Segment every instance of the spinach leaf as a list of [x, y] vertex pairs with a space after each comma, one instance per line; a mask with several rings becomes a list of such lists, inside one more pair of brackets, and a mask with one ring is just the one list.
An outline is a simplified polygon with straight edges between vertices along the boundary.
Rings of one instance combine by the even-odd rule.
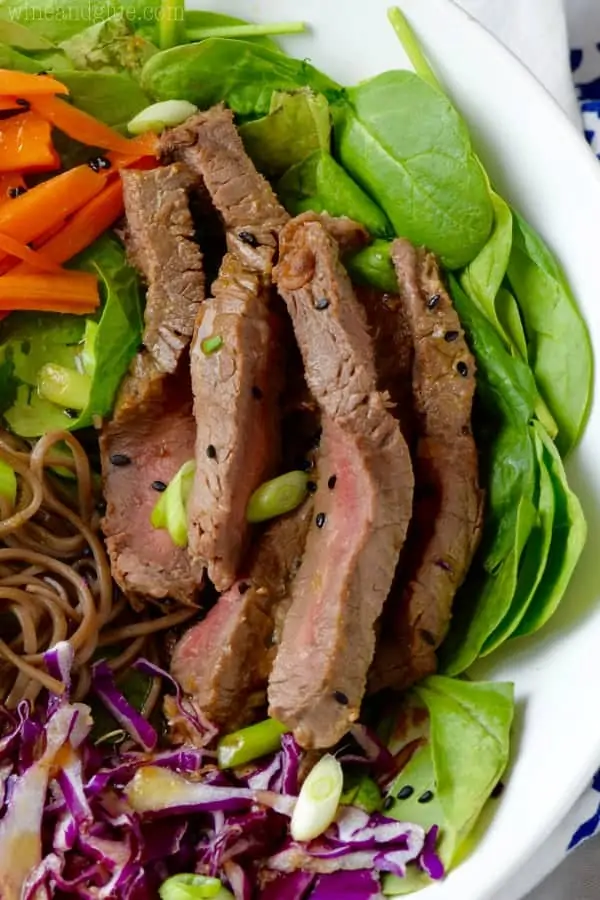
[[141, 85], [155, 100], [186, 99], [203, 109], [221, 101], [225, 102], [238, 114], [245, 117], [256, 117], [269, 114], [273, 91], [293, 91], [306, 86], [330, 99], [340, 95], [341, 87], [305, 61], [290, 58], [279, 51], [275, 51], [254, 43], [229, 39], [212, 38], [202, 42], [173, 48], [157, 54], [147, 62], [142, 72]]
[[593, 360], [590, 336], [561, 268], [535, 231], [518, 214], [513, 215], [513, 244], [508, 271], [508, 277], [521, 311], [528, 340], [530, 362], [541, 394], [558, 426], [557, 446], [563, 456], [567, 455], [578, 442], [587, 421], [592, 392]]
[[473, 151], [466, 127], [448, 99], [410, 71], [390, 71], [346, 91], [347, 104], [343, 112], [335, 116], [337, 153], [342, 164], [377, 202], [388, 216], [397, 234], [407, 237], [415, 244], [427, 246], [441, 257], [447, 268], [461, 268], [475, 259], [489, 237], [493, 219], [493, 211], [485, 175]]
[[555, 507], [554, 489], [550, 475], [546, 466], [544, 445], [539, 434], [539, 425], [530, 425], [538, 464], [538, 486], [534, 500], [534, 506], [536, 510], [536, 521], [530, 535], [521, 561], [516, 589], [509, 610], [500, 624], [486, 640], [481, 651], [482, 656], [487, 655], [509, 638], [524, 618], [542, 579], [548, 560], [553, 534]]
[[134, 77], [138, 77], [145, 62], [156, 52], [157, 48], [134, 32], [129, 22], [123, 13], [117, 13], [109, 18], [91, 26], [62, 42], [60, 46], [76, 69], [87, 70], [121, 75], [127, 73]]
[[375, 240], [372, 244], [361, 250], [345, 257], [344, 263], [350, 276], [354, 283], [375, 287], [383, 292], [398, 293], [398, 281], [394, 266], [391, 259], [391, 244], [383, 240]]
[[308, 209], [317, 212], [326, 212], [333, 216], [346, 216], [363, 224], [372, 235], [380, 237], [389, 237], [393, 230], [386, 216], [367, 194], [361, 189], [327, 151], [316, 151], [299, 164], [291, 168], [278, 183], [277, 192], [282, 202], [294, 216]]
[[[512, 355], [518, 355], [523, 361], [528, 362], [528, 350], [526, 337], [518, 305], [515, 298], [506, 286], [502, 285], [499, 289], [495, 301], [495, 310], [502, 332], [507, 336]], [[470, 295], [470, 291], [466, 288], [466, 293]]]
[[[10, 317], [2, 330], [4, 359], [12, 362], [13, 391], [16, 384], [16, 398], [4, 414], [11, 429], [23, 437], [33, 437], [57, 429], [78, 429], [91, 425], [96, 417], [102, 418], [111, 411], [118, 387], [140, 342], [142, 327], [140, 287], [136, 273], [128, 266], [121, 244], [106, 234], [81, 255], [76, 262], [76, 267], [94, 272], [100, 279], [103, 296], [102, 308], [95, 317], [83, 317], [58, 315]], [[47, 363], [55, 363], [70, 368], [84, 370], [91, 378], [91, 388], [86, 408], [76, 417], [70, 419], [63, 409], [41, 398], [36, 389], [40, 368]]]
[[52, 42], [48, 40], [43, 35], [35, 33], [24, 25], [17, 22], [5, 19], [0, 16], [0, 42], [22, 51], [46, 51], [56, 49]]
[[491, 196], [494, 212], [494, 226], [489, 239], [478, 255], [466, 268], [460, 276], [461, 286], [468, 296], [477, 303], [480, 309], [495, 326], [510, 347], [511, 338], [502, 326], [496, 310], [496, 300], [507, 270], [512, 244], [512, 216], [509, 206], [496, 194], [492, 192]]
[[113, 127], [123, 129], [131, 118], [147, 106], [150, 102], [148, 97], [134, 80], [124, 74], [79, 71], [61, 72], [55, 73], [57, 78], [69, 89], [72, 102], [80, 109]]
[[530, 634], [541, 628], [550, 618], [556, 610], [565, 592], [585, 544], [587, 536], [587, 526], [581, 505], [575, 494], [570, 490], [560, 455], [541, 424], [536, 422], [534, 425], [536, 432], [544, 447], [545, 461], [553, 484], [555, 510], [552, 537], [545, 570], [537, 589], [520, 623], [514, 632], [515, 637]]
[[273, 92], [269, 115], [240, 126], [239, 131], [248, 153], [257, 167], [268, 176], [277, 176], [301, 162], [314, 151], [329, 151], [331, 136], [329, 105], [325, 97], [306, 89], [293, 93]]
[[[396, 802], [385, 813], [402, 821], [414, 822], [427, 829], [436, 824], [440, 826], [439, 853], [447, 869], [452, 865], [508, 763], [510, 747], [510, 733], [514, 711], [513, 685], [508, 683], [469, 682], [432, 675], [416, 687], [404, 703], [398, 719], [412, 724], [409, 728], [397, 730], [390, 748], [395, 755], [413, 751], [408, 762], [391, 785], [388, 794]], [[426, 885], [428, 880], [414, 871], [407, 880], [389, 877], [384, 882], [384, 894], [405, 894]], [[428, 724], [415, 733], [414, 724], [419, 706], [428, 713]], [[427, 804], [418, 802], [426, 791], [434, 795]]]
[[23, 71], [27, 73], [36, 74], [44, 70], [44, 65], [16, 50], [7, 44], [0, 43], [0, 68]]

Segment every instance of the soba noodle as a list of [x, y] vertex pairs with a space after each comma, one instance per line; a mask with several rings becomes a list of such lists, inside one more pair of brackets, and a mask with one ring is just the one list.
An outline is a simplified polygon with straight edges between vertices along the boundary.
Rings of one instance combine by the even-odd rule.
[[[61, 431], [44, 436], [32, 448], [0, 429], [0, 458], [14, 470], [19, 485], [15, 505], [0, 495], [0, 704], [13, 709], [23, 698], [33, 702], [43, 687], [61, 694], [63, 686], [44, 669], [44, 653], [60, 640], [69, 640], [75, 652], [75, 699], [84, 698], [90, 687], [90, 664], [95, 654], [102, 655], [101, 648], [112, 647], [108, 663], [116, 673], [128, 667], [138, 656], [158, 657], [155, 636], [190, 619], [196, 611], [188, 606], [164, 613], [150, 605], [141, 613], [135, 613], [113, 584], [108, 557], [99, 531], [100, 519], [92, 471], [85, 449], [69, 432]], [[146, 705], [155, 703], [161, 686], [154, 684]]]

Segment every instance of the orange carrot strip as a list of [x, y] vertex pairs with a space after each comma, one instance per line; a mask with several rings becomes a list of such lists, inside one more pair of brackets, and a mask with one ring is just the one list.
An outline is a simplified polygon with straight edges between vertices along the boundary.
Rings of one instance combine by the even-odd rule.
[[21, 175], [17, 173], [0, 173], [0, 206], [6, 202], [12, 202], [15, 198], [11, 196], [11, 192], [16, 191], [26, 190], [26, 185]]
[[[63, 221], [99, 193], [106, 184], [106, 179], [103, 172], [96, 173], [87, 165], [77, 167], [39, 184], [10, 202], [0, 205], [0, 232], [10, 234], [14, 239], [26, 244], [31, 242]], [[0, 253], [0, 263], [4, 257]]]
[[[124, 212], [122, 188], [121, 181], [117, 179], [106, 186], [104, 190], [78, 211], [67, 221], [62, 229], [41, 246], [41, 255], [55, 265], [67, 261], [86, 248], [114, 223]], [[11, 274], [19, 274], [32, 271], [23, 256], [23, 262], [11, 269]], [[0, 237], [0, 249], [4, 249], [2, 246]]]
[[3, 95], [8, 95], [21, 98], [44, 95], [68, 94], [69, 90], [62, 84], [50, 76], [25, 73], [0, 68], [0, 83]]
[[34, 112], [28, 112], [0, 122], [0, 172], [40, 172], [54, 170], [60, 168], [60, 159], [53, 146], [51, 134], [52, 128], [49, 122]]
[[0, 309], [5, 311], [22, 310], [50, 311], [66, 313], [87, 314], [96, 310], [100, 302], [97, 278], [92, 274], [83, 272], [69, 271], [61, 274], [25, 275], [15, 276], [11, 274], [0, 277]]
[[18, 102], [18, 99], [14, 97], [0, 96], [0, 111], [5, 111], [18, 110], [25, 111], [29, 105], [25, 102]]
[[0, 232], [0, 250], [9, 255], [23, 261], [35, 270], [39, 270], [52, 273], [61, 273], [64, 271], [58, 263], [44, 253], [32, 249], [8, 235]]
[[88, 145], [118, 152], [131, 156], [136, 154], [136, 149], [132, 147], [132, 143], [108, 126], [69, 103], [54, 96], [30, 97], [31, 107], [50, 122], [58, 129], [79, 142]]

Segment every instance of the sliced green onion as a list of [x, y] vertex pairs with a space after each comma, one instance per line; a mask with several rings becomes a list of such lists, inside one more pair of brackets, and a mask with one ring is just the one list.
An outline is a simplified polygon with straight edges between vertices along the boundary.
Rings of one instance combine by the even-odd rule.
[[214, 37], [225, 38], [242, 38], [293, 34], [304, 33], [306, 29], [306, 23], [299, 21], [292, 22], [282, 22], [267, 24], [253, 24], [231, 25], [208, 27], [187, 30], [186, 39], [190, 41], [199, 41]]
[[152, 512], [150, 521], [154, 528], [167, 530], [176, 546], [183, 548], [187, 547], [188, 539], [187, 506], [193, 483], [195, 471], [195, 460], [190, 460], [182, 466], [161, 495]]
[[292, 838], [297, 841], [309, 841], [324, 833], [334, 820], [336, 815], [343, 789], [343, 773], [341, 763], [333, 756], [327, 753], [312, 769], [303, 784], [292, 816], [290, 829]]
[[244, 765], [261, 757], [279, 750], [281, 746], [281, 736], [289, 730], [282, 723], [272, 719], [267, 719], [226, 736], [218, 744], [218, 763], [221, 769]]
[[15, 472], [9, 464], [0, 458], [0, 497], [9, 501], [11, 508], [15, 505], [17, 494], [17, 480]]
[[185, 0], [162, 0], [159, 13], [159, 46], [162, 51], [178, 45], [185, 41]]
[[81, 411], [88, 405], [91, 387], [91, 378], [87, 375], [59, 365], [50, 363], [43, 366], [38, 373], [37, 387], [40, 397], [64, 408]]
[[204, 339], [201, 343], [201, 350], [206, 355], [212, 354], [218, 351], [223, 345], [223, 338], [219, 335], [214, 335]]
[[160, 900], [233, 900], [233, 895], [224, 887], [219, 879], [203, 875], [193, 874], [180, 874], [168, 878], [159, 889]]
[[259, 523], [280, 516], [297, 508], [304, 500], [307, 494], [307, 486], [309, 479], [307, 473], [300, 471], [292, 471], [262, 484], [251, 496], [246, 511], [246, 520], [251, 523]]
[[160, 133], [168, 127], [176, 127], [198, 111], [198, 107], [185, 100], [168, 100], [153, 104], [145, 108], [129, 121], [127, 128], [130, 133], [136, 135], [148, 132]]

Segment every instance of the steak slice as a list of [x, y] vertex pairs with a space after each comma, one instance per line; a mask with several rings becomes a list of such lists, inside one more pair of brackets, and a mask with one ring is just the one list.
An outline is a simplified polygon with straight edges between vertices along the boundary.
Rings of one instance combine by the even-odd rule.
[[128, 231], [127, 241], [130, 254], [148, 284], [148, 297], [145, 311], [144, 348], [137, 354], [121, 387], [111, 421], [103, 426], [100, 441], [105, 496], [107, 508], [102, 524], [114, 578], [125, 593], [133, 597], [140, 595], [160, 599], [170, 597], [183, 602], [193, 602], [199, 580], [193, 571], [186, 550], [176, 547], [166, 531], [153, 529], [149, 518], [159, 495], [152, 485], [169, 482], [184, 462], [194, 457], [195, 432], [187, 350], [198, 307], [205, 296], [201, 253], [194, 241], [194, 228], [188, 204], [188, 193], [195, 180], [187, 169], [178, 165], [145, 172], [132, 171], [122, 172]]
[[377, 690], [387, 687], [404, 688], [436, 670], [436, 651], [447, 633], [454, 596], [468, 570], [480, 538], [482, 524], [483, 498], [478, 479], [478, 455], [471, 429], [471, 418], [475, 384], [475, 364], [433, 254], [414, 248], [407, 240], [396, 240], [392, 254], [414, 341], [413, 392], [418, 424], [418, 436], [415, 461], [415, 513], [394, 591], [389, 596], [382, 623], [382, 636], [370, 678], [370, 689]]
[[291, 602], [269, 684], [269, 713], [292, 729], [299, 744], [308, 749], [335, 745], [358, 716], [375, 647], [375, 626], [389, 590], [411, 515], [413, 480], [409, 454], [398, 425], [387, 409], [387, 400], [377, 389], [372, 347], [363, 311], [353, 292], [351, 283], [339, 260], [339, 248], [318, 217], [306, 215], [292, 221], [281, 233], [277, 283], [288, 308], [303, 358], [307, 382], [323, 413], [319, 486], [315, 499], [315, 514], [302, 563], [291, 590]]
[[[245, 513], [249, 497], [260, 484], [275, 474], [280, 456], [280, 397], [282, 389], [281, 339], [272, 295], [271, 272], [278, 231], [289, 218], [266, 180], [256, 170], [245, 151], [229, 110], [219, 105], [192, 118], [163, 136], [161, 145], [164, 158], [183, 160], [201, 179], [207, 193], [224, 222], [229, 249], [212, 290], [212, 299], [204, 306], [198, 319], [191, 357], [194, 410], [197, 423], [196, 473], [188, 507], [190, 552], [195, 564], [205, 566], [217, 589], [224, 592], [235, 582], [251, 536]], [[210, 340], [218, 344], [211, 353]]]

